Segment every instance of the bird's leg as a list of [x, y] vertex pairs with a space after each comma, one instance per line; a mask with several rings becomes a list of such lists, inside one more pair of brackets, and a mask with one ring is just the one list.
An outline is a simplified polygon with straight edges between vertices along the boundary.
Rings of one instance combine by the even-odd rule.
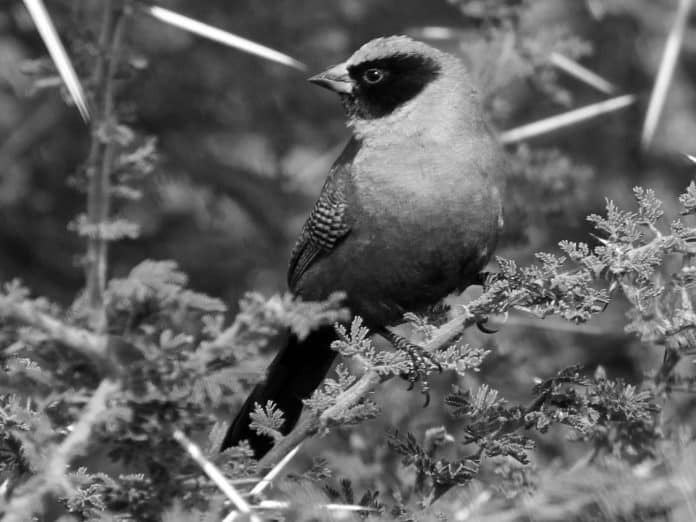
[[420, 346], [397, 334], [391, 331], [386, 328], [382, 328], [377, 332], [386, 339], [398, 350], [406, 352], [411, 360], [411, 370], [406, 378], [410, 382], [408, 390], [412, 390], [416, 382], [421, 381], [422, 392], [426, 397], [425, 406], [429, 405], [429, 389], [427, 381], [424, 378], [430, 369], [434, 367], [441, 373], [442, 371], [442, 366], [433, 355]]

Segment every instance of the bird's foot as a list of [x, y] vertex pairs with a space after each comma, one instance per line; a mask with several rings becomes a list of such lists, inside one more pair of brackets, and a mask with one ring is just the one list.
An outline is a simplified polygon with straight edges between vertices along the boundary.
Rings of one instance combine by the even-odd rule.
[[436, 369], [441, 373], [443, 369], [441, 363], [430, 353], [420, 346], [411, 342], [407, 339], [386, 329], [383, 334], [392, 344], [397, 350], [404, 351], [409, 357], [411, 362], [409, 373], [404, 376], [409, 382], [409, 386], [408, 390], [412, 390], [416, 383], [420, 382], [421, 392], [425, 397], [425, 401], [424, 408], [430, 403], [429, 386], [426, 377], [432, 369]]
[[486, 325], [488, 322], [488, 318], [481, 320], [476, 323], [477, 328], [483, 333], [488, 334], [494, 334], [498, 332], [498, 330], [487, 327]]

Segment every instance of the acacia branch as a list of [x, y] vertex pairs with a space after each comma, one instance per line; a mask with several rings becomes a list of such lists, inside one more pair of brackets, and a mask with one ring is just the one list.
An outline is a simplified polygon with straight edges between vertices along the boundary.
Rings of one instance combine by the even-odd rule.
[[[317, 412], [305, 411], [302, 415], [296, 427], [287, 435], [278, 441], [273, 447], [259, 462], [259, 469], [271, 468], [296, 446], [314, 434], [320, 427], [325, 426], [331, 421], [340, 417], [350, 408], [356, 404], [370, 393], [382, 382], [390, 378], [384, 377], [374, 370], [368, 369], [356, 382], [337, 397], [334, 404], [319, 415]], [[472, 326], [482, 319], [479, 315], [470, 313], [466, 308], [463, 313], [452, 319], [437, 329], [428, 342], [422, 347], [429, 352], [435, 352], [445, 347], [465, 329]]]
[[82, 452], [88, 443], [93, 428], [107, 408], [108, 398], [119, 389], [119, 385], [113, 381], [104, 379], [100, 384], [85, 407], [81, 416], [68, 435], [53, 451], [47, 452], [50, 457], [44, 468], [45, 472], [37, 474], [17, 489], [15, 494], [6, 505], [5, 512], [2, 522], [22, 522], [32, 519], [32, 515], [44, 506], [43, 497], [50, 493], [61, 494], [69, 494], [71, 487], [66, 472], [73, 458]]

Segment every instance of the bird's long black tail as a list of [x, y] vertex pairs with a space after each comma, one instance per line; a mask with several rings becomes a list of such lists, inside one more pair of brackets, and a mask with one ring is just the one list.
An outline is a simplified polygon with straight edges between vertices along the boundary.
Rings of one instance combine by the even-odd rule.
[[272, 438], [258, 434], [248, 426], [251, 422], [250, 415], [254, 410], [256, 402], [264, 407], [269, 400], [273, 401], [284, 414], [285, 421], [281, 429], [282, 434], [288, 434], [298, 421], [302, 408], [302, 400], [308, 398], [321, 383], [335, 359], [336, 352], [329, 347], [336, 336], [333, 326], [326, 326], [313, 331], [301, 342], [295, 335], [290, 335], [288, 342], [278, 353], [268, 368], [265, 380], [257, 385], [247, 399], [228, 430], [221, 446], [222, 450], [236, 445], [243, 440], [247, 440], [254, 452], [257, 459], [262, 457], [272, 448]]

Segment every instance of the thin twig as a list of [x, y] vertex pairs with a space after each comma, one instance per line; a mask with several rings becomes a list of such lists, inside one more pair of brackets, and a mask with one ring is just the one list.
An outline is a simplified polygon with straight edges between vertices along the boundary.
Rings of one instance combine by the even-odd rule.
[[619, 110], [627, 107], [635, 103], [637, 99], [634, 95], [629, 94], [620, 96], [573, 110], [502, 132], [499, 136], [499, 140], [504, 144], [512, 144], [535, 137], [597, 117], [607, 113]]
[[32, 519], [32, 515], [44, 506], [43, 497], [48, 493], [66, 493], [72, 488], [65, 474], [72, 459], [83, 451], [87, 444], [91, 435], [93, 426], [97, 423], [106, 410], [109, 397], [119, 389], [119, 385], [115, 382], [110, 380], [103, 380], [86, 405], [80, 418], [66, 438], [52, 451], [45, 453], [51, 456], [44, 467], [44, 471], [34, 476], [15, 491], [9, 502], [4, 508], [5, 514], [1, 522], [23, 522]]
[[103, 296], [106, 284], [107, 270], [107, 252], [108, 244], [99, 231], [108, 218], [110, 211], [110, 181], [115, 153], [115, 145], [109, 136], [103, 144], [101, 134], [106, 130], [108, 135], [115, 125], [114, 106], [114, 78], [118, 64], [123, 32], [123, 25], [125, 18], [124, 6], [115, 9], [114, 0], [107, 0], [104, 4], [101, 30], [99, 40], [99, 51], [93, 80], [99, 115], [99, 119], [93, 123], [91, 148], [87, 162], [87, 173], [89, 180], [87, 196], [87, 214], [88, 222], [97, 232], [88, 237], [86, 264], [86, 293], [89, 307], [93, 312], [93, 322], [97, 330], [103, 331], [106, 327], [103, 305]]
[[644, 149], [649, 147], [653, 139], [667, 95], [682, 45], [690, 11], [694, 0], [680, 0], [676, 15], [665, 46], [646, 114], [641, 137], [641, 143]]

